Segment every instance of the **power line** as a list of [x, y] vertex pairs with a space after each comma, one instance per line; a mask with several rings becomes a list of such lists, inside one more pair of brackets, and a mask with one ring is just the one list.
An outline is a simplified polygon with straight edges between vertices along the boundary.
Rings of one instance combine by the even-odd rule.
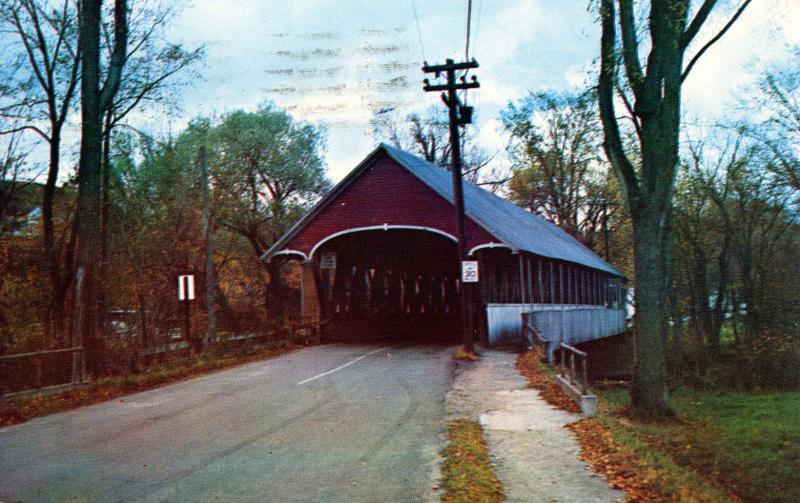
[[465, 58], [466, 61], [469, 61], [469, 53], [471, 24], [472, 4], [472, 0], [468, 0], [467, 12], [466, 33]]
[[483, 0], [480, 0], [478, 4], [476, 20], [471, 39], [472, 41], [472, 57], [475, 58], [477, 51], [477, 43], [479, 39], [480, 34], [481, 22], [483, 6]]
[[416, 24], [418, 39], [419, 46], [423, 61], [426, 60], [424, 48], [421, 34], [421, 30], [417, 11], [416, 2], [415, 0], [411, 0], [412, 9]]

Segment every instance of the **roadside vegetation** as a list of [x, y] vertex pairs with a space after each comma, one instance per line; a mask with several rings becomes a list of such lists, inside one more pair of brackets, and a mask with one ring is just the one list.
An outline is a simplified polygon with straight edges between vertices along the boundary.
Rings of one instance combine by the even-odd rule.
[[675, 417], [669, 420], [650, 422], [633, 420], [629, 414], [629, 398], [624, 390], [603, 391], [600, 396], [606, 409], [599, 420], [619, 438], [627, 439], [630, 444], [639, 445], [642, 450], [652, 450], [677, 465], [691, 470], [744, 501], [772, 503], [785, 502], [800, 502], [800, 414], [800, 392], [749, 392], [718, 390], [709, 391], [681, 388], [671, 394], [671, 402]]
[[495, 477], [489, 459], [488, 451], [481, 427], [477, 422], [465, 420], [459, 420], [452, 423], [448, 428], [448, 444], [442, 453], [445, 459], [443, 463], [442, 501], [446, 503], [498, 503], [504, 501], [503, 484]]
[[[671, 400], [674, 416], [658, 420], [645, 420], [633, 413], [627, 389], [599, 390], [600, 412], [598, 418], [582, 419], [568, 426], [581, 444], [581, 458], [588, 463], [614, 487], [625, 491], [628, 501], [669, 502], [718, 502], [741, 501], [771, 503], [800, 501], [800, 474], [797, 469], [800, 464], [800, 392], [755, 392], [694, 389], [683, 387], [672, 393]], [[529, 351], [519, 357], [517, 367], [553, 406], [576, 411], [575, 403], [554, 383], [552, 370], [542, 361], [540, 352]]]

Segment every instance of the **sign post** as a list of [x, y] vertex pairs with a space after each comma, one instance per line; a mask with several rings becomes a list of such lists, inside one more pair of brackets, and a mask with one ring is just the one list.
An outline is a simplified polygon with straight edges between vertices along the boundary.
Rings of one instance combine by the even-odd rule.
[[180, 275], [178, 278], [178, 300], [183, 302], [184, 308], [184, 336], [186, 341], [191, 345], [190, 330], [190, 301], [195, 300], [194, 279], [194, 275]]

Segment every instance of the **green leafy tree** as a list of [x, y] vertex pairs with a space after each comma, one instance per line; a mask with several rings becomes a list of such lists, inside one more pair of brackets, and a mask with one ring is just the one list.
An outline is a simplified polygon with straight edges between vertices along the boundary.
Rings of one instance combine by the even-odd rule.
[[[634, 381], [631, 388], [632, 404], [638, 412], [648, 415], [661, 415], [669, 412], [665, 365], [666, 325], [665, 303], [670, 285], [672, 220], [672, 199], [679, 158], [679, 136], [681, 125], [681, 92], [683, 83], [703, 54], [734, 24], [751, 0], [744, 0], [722, 29], [685, 61], [688, 49], [717, 5], [717, 0], [705, 0], [694, 10], [689, 0], [666, 0], [640, 3], [648, 21], [637, 19], [635, 0], [599, 0], [601, 31], [598, 100], [604, 135], [603, 146], [609, 161], [620, 182], [632, 221], [635, 270], [636, 320], [635, 344], [636, 354]], [[635, 163], [625, 148], [621, 115], [615, 110], [621, 102], [628, 114], [624, 119], [632, 124], [639, 161]]]
[[[255, 112], [236, 111], [226, 115], [218, 125], [210, 129], [208, 136], [209, 160], [210, 169], [215, 188], [214, 195], [215, 220], [226, 229], [240, 235], [250, 244], [254, 257], [259, 259], [266, 251], [300, 215], [310, 202], [322, 195], [331, 185], [325, 176], [321, 152], [324, 142], [322, 132], [314, 126], [294, 120], [289, 114], [270, 105], [264, 105]], [[280, 274], [280, 264], [262, 262], [269, 276], [265, 301], [268, 306], [281, 306], [287, 301]]]
[[510, 138], [508, 152], [512, 165], [512, 177], [508, 185], [512, 201], [559, 225], [589, 245], [603, 244], [604, 238], [601, 234], [618, 212], [618, 193], [598, 152], [601, 140], [597, 112], [592, 94], [587, 92], [582, 94], [558, 93], [532, 93], [516, 103], [511, 103], [501, 114], [503, 125]]

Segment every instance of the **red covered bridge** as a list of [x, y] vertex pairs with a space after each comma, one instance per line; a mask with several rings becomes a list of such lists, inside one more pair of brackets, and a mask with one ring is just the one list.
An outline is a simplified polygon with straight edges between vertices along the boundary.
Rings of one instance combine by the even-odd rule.
[[[302, 260], [302, 316], [307, 320], [326, 320], [323, 336], [326, 340], [364, 340], [377, 338], [431, 340], [453, 340], [459, 337], [460, 273], [457, 259], [451, 176], [446, 170], [384, 143], [374, 150], [341, 182], [264, 254], [264, 259], [295, 258]], [[578, 342], [623, 332], [625, 315], [622, 306], [622, 274], [557, 226], [475, 185], [464, 182], [466, 250], [479, 262], [480, 280], [472, 307], [479, 338], [489, 343], [523, 341], [519, 315], [523, 312], [543, 312], [541, 323], [548, 324], [547, 331], [565, 342]], [[585, 321], [591, 319], [594, 326], [581, 328], [577, 322], [578, 311]]]

